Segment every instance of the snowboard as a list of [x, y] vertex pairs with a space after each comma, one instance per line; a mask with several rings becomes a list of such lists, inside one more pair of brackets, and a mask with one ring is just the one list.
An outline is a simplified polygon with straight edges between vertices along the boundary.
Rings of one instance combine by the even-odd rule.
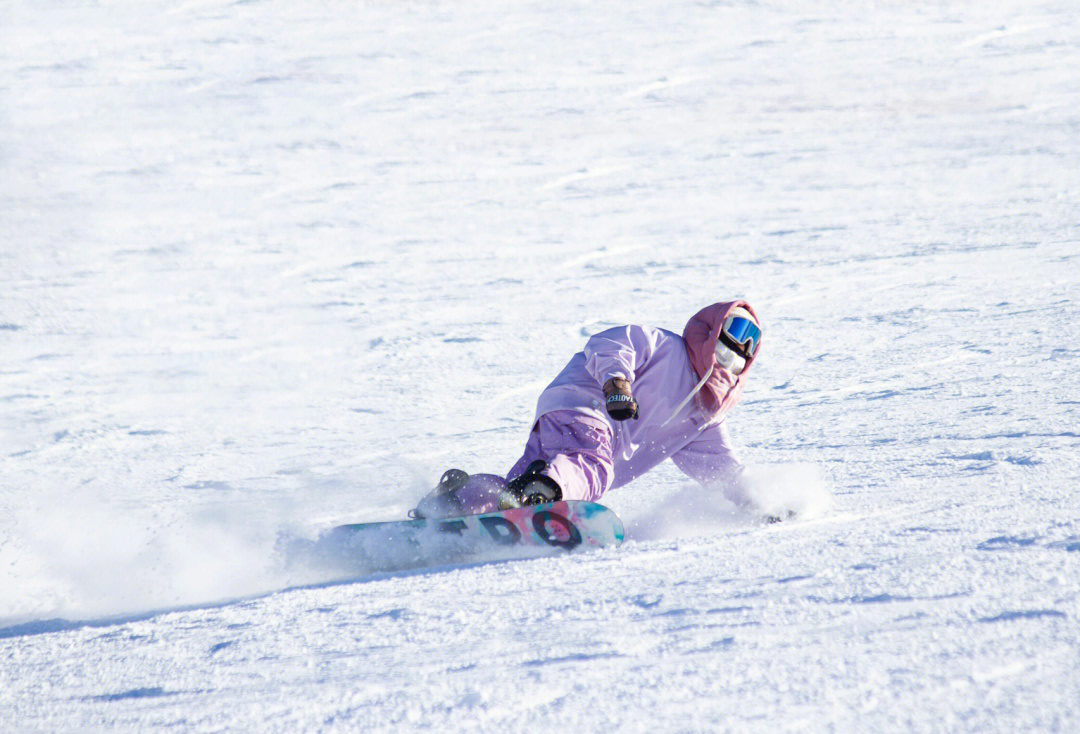
[[344, 577], [383, 571], [391, 571], [434, 566], [539, 557], [620, 545], [624, 536], [624, 525], [614, 512], [602, 505], [585, 501], [561, 501], [476, 515], [340, 525], [324, 533], [314, 544], [313, 558], [323, 569]]

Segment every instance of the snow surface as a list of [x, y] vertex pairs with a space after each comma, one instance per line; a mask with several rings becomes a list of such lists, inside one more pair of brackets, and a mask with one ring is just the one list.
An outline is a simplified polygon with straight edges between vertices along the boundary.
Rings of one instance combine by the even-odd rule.
[[[1064, 731], [1080, 731], [1080, 116], [1080, 31], [1074, 2], [376, 2], [5, 2], [0, 9], [0, 731], [400, 731]], [[604, 499], [628, 524], [623, 548], [564, 557], [403, 573], [332, 585], [281, 567], [274, 544], [338, 522], [400, 518], [445, 467], [503, 471], [518, 457], [538, 392], [594, 330], [630, 321], [678, 329], [699, 306], [738, 295], [752, 300], [766, 324], [765, 350], [731, 426], [764, 496], [800, 505], [807, 519], [764, 528], [695, 490], [669, 465]]]

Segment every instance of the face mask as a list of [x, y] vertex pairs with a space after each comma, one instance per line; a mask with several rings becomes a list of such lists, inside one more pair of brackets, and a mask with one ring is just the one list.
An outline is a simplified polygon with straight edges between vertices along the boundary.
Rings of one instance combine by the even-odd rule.
[[715, 349], [716, 359], [719, 366], [735, 375], [741, 374], [746, 365], [746, 359], [738, 354], [722, 342], [718, 340]]

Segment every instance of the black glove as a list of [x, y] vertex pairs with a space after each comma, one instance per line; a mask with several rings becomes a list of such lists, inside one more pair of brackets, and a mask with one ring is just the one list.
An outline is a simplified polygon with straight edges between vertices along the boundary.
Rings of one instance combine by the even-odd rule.
[[630, 381], [620, 378], [610, 378], [603, 386], [605, 397], [605, 406], [612, 419], [619, 421], [638, 418], [638, 405], [631, 392]]

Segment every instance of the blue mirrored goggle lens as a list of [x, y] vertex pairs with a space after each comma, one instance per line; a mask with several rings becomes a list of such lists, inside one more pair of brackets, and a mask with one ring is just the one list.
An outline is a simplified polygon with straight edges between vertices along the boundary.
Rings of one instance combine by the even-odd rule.
[[734, 317], [727, 322], [724, 327], [724, 334], [737, 344], [742, 345], [747, 356], [754, 356], [760, 344], [761, 336], [761, 329], [749, 319], [742, 317]]

